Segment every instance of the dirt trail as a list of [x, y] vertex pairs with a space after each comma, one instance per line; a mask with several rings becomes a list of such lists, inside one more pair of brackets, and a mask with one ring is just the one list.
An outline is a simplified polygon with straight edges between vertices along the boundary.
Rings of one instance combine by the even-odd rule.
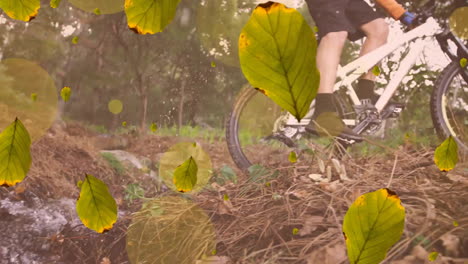
[[[236, 170], [239, 176], [238, 184], [228, 183], [223, 186], [216, 185], [211, 189], [192, 196], [193, 200], [206, 211], [211, 218], [217, 233], [217, 255], [226, 256], [236, 263], [332, 263], [344, 263], [346, 249], [341, 233], [341, 223], [348, 207], [360, 194], [387, 186], [391, 178], [390, 188], [401, 197], [407, 213], [405, 232], [402, 239], [389, 253], [393, 263], [404, 264], [424, 263], [421, 257], [431, 251], [439, 251], [446, 259], [445, 263], [465, 263], [468, 259], [468, 163], [459, 163], [453, 172], [441, 173], [432, 163], [432, 152], [428, 150], [409, 151], [401, 150], [394, 153], [399, 157], [395, 167], [394, 155], [344, 160], [350, 180], [317, 184], [307, 176], [312, 173], [321, 173], [316, 163], [282, 167], [270, 179], [271, 173], [267, 173], [253, 182]], [[113, 263], [129, 263], [125, 250], [125, 231], [131, 220], [130, 215], [141, 207], [141, 200], [130, 205], [124, 198], [124, 189], [128, 184], [141, 181], [149, 197], [171, 195], [170, 191], [165, 193], [152, 192], [155, 183], [135, 170], [119, 175], [99, 154], [100, 149], [95, 143], [99, 136], [76, 125], [64, 129], [57, 127], [33, 145], [33, 165], [27, 179], [15, 188], [0, 190], [0, 233], [7, 234], [0, 243], [0, 258], [13, 263], [90, 263], [105, 263], [107, 257]], [[97, 234], [82, 227], [74, 212], [73, 201], [78, 195], [77, 181], [83, 177], [85, 173], [90, 173], [104, 180], [108, 185], [119, 206], [119, 221], [109, 233]], [[156, 162], [175, 143], [194, 141], [190, 139], [152, 135], [138, 138], [129, 138], [123, 149]], [[207, 143], [202, 140], [197, 140], [211, 157], [215, 171], [225, 165], [235, 168], [224, 142]], [[25, 214], [12, 214], [6, 206], [7, 200], [11, 206], [23, 206], [23, 212], [41, 210], [42, 216], [29, 217]], [[36, 232], [32, 229], [39, 220], [60, 223], [57, 228], [51, 229], [46, 228]], [[46, 220], [51, 211], [57, 212], [56, 216]], [[294, 227], [300, 230], [298, 235], [291, 234]], [[22, 254], [30, 254], [24, 261], [18, 256]], [[222, 198], [224, 194], [229, 195], [229, 203]], [[22, 246], [23, 241], [29, 241], [27, 248]], [[334, 171], [333, 180], [340, 179]], [[455, 219], [459, 227], [452, 226]], [[270, 161], [275, 156], [267, 156]], [[283, 156], [278, 164], [283, 162]]]

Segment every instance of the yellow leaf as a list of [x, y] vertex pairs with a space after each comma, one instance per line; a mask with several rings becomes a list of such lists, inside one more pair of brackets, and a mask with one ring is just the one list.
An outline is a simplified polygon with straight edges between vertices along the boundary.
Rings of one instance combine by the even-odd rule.
[[437, 147], [434, 153], [434, 161], [438, 168], [442, 171], [449, 171], [453, 169], [458, 161], [458, 147], [456, 141], [452, 138], [454, 137], [450, 136], [438, 147]]
[[439, 253], [437, 252], [431, 252], [428, 256], [428, 260], [431, 261], [435, 261], [437, 258]]

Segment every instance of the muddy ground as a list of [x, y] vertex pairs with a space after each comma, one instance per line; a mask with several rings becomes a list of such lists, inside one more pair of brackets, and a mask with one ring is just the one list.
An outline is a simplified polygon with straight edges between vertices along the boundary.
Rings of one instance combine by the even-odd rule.
[[[231, 167], [237, 175], [237, 183], [212, 179], [210, 188], [189, 197], [210, 216], [216, 233], [216, 256], [211, 263], [346, 263], [346, 249], [341, 229], [342, 221], [348, 207], [359, 195], [388, 186], [399, 195], [406, 209], [405, 230], [401, 240], [390, 251], [386, 263], [405, 264], [429, 263], [427, 259], [428, 252], [437, 251], [441, 255], [436, 263], [468, 263], [468, 163], [462, 158], [454, 171], [447, 173], [438, 171], [432, 161], [433, 149], [402, 148], [374, 157], [348, 158], [341, 162], [347, 168], [346, 180], [332, 169], [332, 182], [318, 183], [310, 178], [309, 174], [320, 174], [321, 170], [316, 162], [290, 164], [283, 158], [277, 160], [272, 152], [262, 150], [262, 156], [277, 169], [264, 173], [255, 182], [235, 168], [224, 142], [219, 140], [210, 143], [196, 139], [212, 158], [214, 174], [221, 178], [220, 168]], [[51, 128], [46, 135], [34, 144], [32, 150], [33, 164], [27, 178], [14, 188], [0, 188], [0, 263], [130, 263], [126, 250], [126, 231], [134, 212], [139, 210], [143, 202], [137, 199], [131, 203], [125, 197], [125, 189], [128, 184], [139, 183], [146, 192], [145, 197], [159, 197], [175, 195], [171, 190], [158, 188], [156, 180], [140, 170], [129, 168], [121, 175], [98, 153], [103, 149], [120, 149], [152, 161], [151, 167], [157, 167], [157, 162], [166, 151], [177, 142], [190, 142], [194, 140], [175, 137], [162, 137], [157, 135], [133, 136], [112, 140], [87, 130], [77, 123]], [[74, 207], [79, 193], [76, 184], [86, 173], [93, 174], [106, 182], [119, 207], [119, 219], [112, 230], [103, 234], [98, 234], [83, 227], [76, 215]], [[293, 235], [293, 228], [298, 228], [298, 233]], [[331, 165], [330, 161], [325, 160], [325, 165]]]

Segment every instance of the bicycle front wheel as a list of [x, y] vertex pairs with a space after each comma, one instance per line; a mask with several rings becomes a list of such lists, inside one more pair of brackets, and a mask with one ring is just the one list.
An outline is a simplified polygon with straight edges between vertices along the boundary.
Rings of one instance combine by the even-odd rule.
[[455, 139], [459, 147], [462, 152], [468, 152], [468, 83], [461, 74], [463, 70], [468, 71], [466, 68], [464, 69], [460, 67], [459, 63], [453, 62], [446, 67], [438, 78], [435, 84], [435, 88], [432, 93], [431, 100], [431, 112], [434, 125], [439, 136], [442, 140], [447, 138], [450, 134]]

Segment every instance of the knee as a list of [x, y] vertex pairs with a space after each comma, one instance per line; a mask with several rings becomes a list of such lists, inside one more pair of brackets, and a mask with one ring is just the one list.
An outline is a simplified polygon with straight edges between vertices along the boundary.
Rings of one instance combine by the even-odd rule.
[[346, 40], [348, 36], [348, 32], [344, 31], [339, 31], [341, 32], [331, 32], [322, 37], [321, 41], [337, 43], [344, 43]]
[[384, 21], [383, 20], [379, 21], [370, 27], [366, 30], [365, 31], [366, 36], [369, 38], [377, 39], [386, 41], [388, 37], [389, 33], [389, 28], [388, 24]]

